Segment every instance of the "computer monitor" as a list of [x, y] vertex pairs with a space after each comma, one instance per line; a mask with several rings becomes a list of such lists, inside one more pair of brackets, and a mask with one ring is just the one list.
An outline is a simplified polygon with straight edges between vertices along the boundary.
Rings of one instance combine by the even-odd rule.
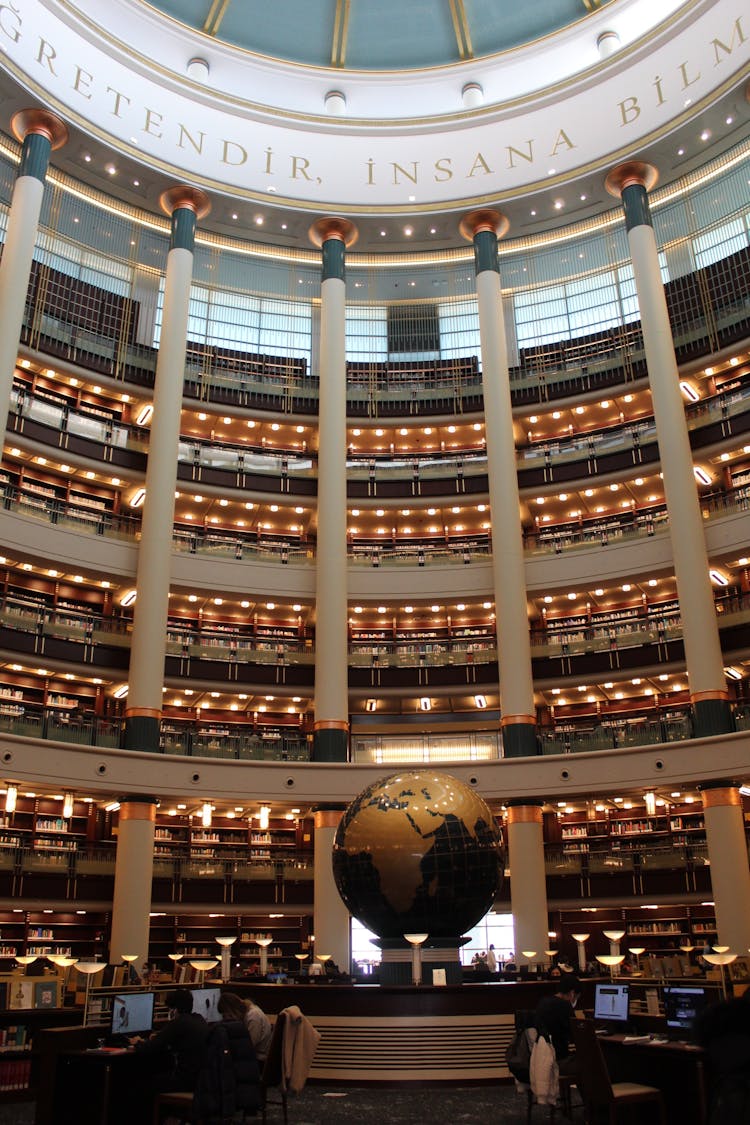
[[193, 1011], [203, 1016], [207, 1022], [219, 1022], [222, 1018], [218, 1008], [218, 1003], [222, 990], [218, 987], [209, 987], [205, 988], [191, 989], [193, 1000]]
[[154, 992], [142, 992], [138, 993], [117, 994], [113, 997], [112, 1008], [111, 1035], [131, 1035], [151, 1031], [153, 1025], [154, 1003]]
[[612, 1023], [625, 1024], [629, 1017], [629, 985], [620, 983], [596, 983], [595, 988], [594, 1019], [605, 1023]]
[[673, 1039], [693, 1039], [698, 1019], [709, 1003], [709, 994], [706, 988], [699, 986], [666, 986], [663, 990], [663, 1001], [668, 1036]]

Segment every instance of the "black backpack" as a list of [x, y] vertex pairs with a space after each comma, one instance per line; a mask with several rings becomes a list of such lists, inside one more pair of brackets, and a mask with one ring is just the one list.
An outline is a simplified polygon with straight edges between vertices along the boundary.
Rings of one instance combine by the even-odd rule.
[[531, 1048], [528, 1034], [529, 1026], [517, 1029], [506, 1050], [505, 1060], [507, 1068], [516, 1080], [522, 1083], [528, 1084], [530, 1080], [530, 1070]]
[[192, 1125], [224, 1125], [225, 1121], [230, 1121], [236, 1109], [236, 1084], [227, 1031], [222, 1022], [212, 1025], [207, 1041], [204, 1062], [197, 1075], [193, 1102]]

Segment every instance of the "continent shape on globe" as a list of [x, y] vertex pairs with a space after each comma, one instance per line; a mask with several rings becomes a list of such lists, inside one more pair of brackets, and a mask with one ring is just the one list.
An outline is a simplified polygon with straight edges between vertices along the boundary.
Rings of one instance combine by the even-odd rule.
[[333, 848], [333, 871], [339, 891], [350, 912], [382, 938], [395, 938], [409, 932], [427, 932], [433, 937], [456, 937], [476, 923], [490, 907], [500, 883], [499, 848], [500, 834], [489, 806], [469, 786], [450, 775], [427, 769], [394, 774], [371, 785], [350, 804], [341, 821]]

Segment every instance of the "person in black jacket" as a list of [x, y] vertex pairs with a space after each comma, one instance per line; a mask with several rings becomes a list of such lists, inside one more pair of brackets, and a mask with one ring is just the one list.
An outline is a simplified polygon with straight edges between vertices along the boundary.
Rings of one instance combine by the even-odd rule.
[[204, 1064], [210, 1027], [201, 1015], [193, 1012], [193, 996], [189, 990], [174, 991], [167, 994], [166, 1002], [170, 1012], [170, 1021], [146, 1039], [136, 1036], [129, 1039], [136, 1052], [163, 1056], [164, 1066], [155, 1077], [152, 1086], [152, 1092], [181, 1091], [194, 1091], [197, 1073]]
[[192, 1120], [195, 1125], [220, 1125], [240, 1109], [254, 1115], [260, 1107], [260, 1070], [247, 1028], [241, 1018], [233, 1018], [245, 1011], [241, 999], [232, 993], [223, 993], [217, 1006], [223, 1017], [221, 1023], [212, 1026], [209, 1034], [205, 1063], [198, 1075], [194, 1094]]
[[543, 998], [537, 1006], [534, 1017], [534, 1024], [540, 1034], [544, 1034], [550, 1041], [555, 1051], [560, 1074], [575, 1075], [576, 1071], [575, 1057], [570, 1053], [571, 1022], [575, 1015], [574, 1007], [580, 993], [580, 985], [578, 979], [571, 974], [565, 973], [559, 978], [555, 994]]

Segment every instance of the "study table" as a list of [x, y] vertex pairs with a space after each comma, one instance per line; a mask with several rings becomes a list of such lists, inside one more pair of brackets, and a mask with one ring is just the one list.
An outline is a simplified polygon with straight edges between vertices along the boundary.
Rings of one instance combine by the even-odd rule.
[[687, 1043], [661, 1041], [657, 1038], [613, 1034], [599, 1038], [612, 1082], [629, 1081], [658, 1087], [663, 1092], [669, 1125], [706, 1125], [708, 1120], [707, 1101], [708, 1080], [706, 1052], [700, 1047]]

